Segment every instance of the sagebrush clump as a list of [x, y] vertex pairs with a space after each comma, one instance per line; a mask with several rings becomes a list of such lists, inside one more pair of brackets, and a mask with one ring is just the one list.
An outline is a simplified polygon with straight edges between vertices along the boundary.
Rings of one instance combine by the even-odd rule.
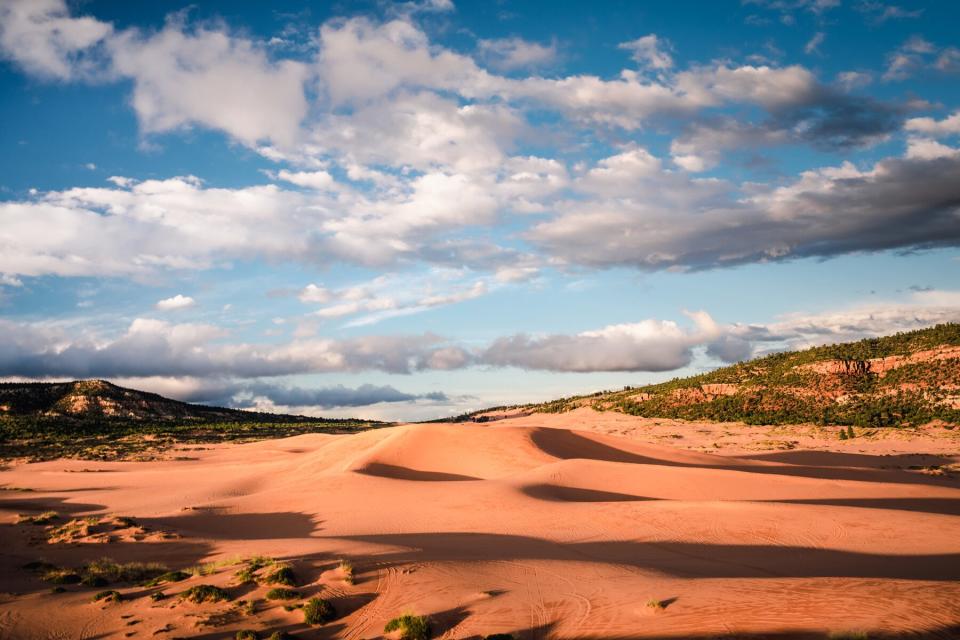
[[321, 598], [315, 597], [307, 601], [303, 608], [305, 622], [310, 625], [321, 625], [334, 619], [335, 613], [332, 605], [327, 601]]
[[181, 598], [197, 604], [208, 602], [213, 602], [228, 601], [231, 599], [228, 593], [221, 588], [212, 585], [204, 584], [191, 587], [181, 594]]
[[385, 633], [390, 633], [395, 631], [399, 631], [401, 640], [428, 640], [429, 636], [429, 619], [425, 616], [417, 616], [410, 614], [405, 614], [389, 621], [384, 628]]

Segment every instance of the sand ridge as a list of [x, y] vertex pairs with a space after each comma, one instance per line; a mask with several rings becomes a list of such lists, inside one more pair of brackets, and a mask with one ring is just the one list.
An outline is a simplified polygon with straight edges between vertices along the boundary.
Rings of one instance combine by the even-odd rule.
[[[115, 637], [232, 637], [237, 629], [287, 630], [301, 637], [376, 638], [389, 618], [407, 611], [432, 616], [435, 635], [458, 639], [508, 631], [519, 637], [613, 637], [693, 638], [739, 634], [749, 637], [824, 637], [828, 633], [868, 629], [874, 636], [921, 631], [935, 637], [956, 637], [960, 623], [960, 484], [955, 477], [888, 467], [898, 456], [956, 462], [946, 443], [935, 455], [899, 440], [871, 443], [870, 454], [843, 450], [826, 441], [820, 448], [733, 455], [703, 452], [688, 431], [682, 447], [636, 420], [616, 418], [617, 435], [602, 416], [580, 411], [576, 415], [528, 416], [482, 424], [405, 425], [350, 435], [307, 435], [248, 444], [190, 448], [176, 460], [114, 463], [64, 460], [16, 466], [0, 474], [0, 484], [32, 491], [4, 491], [0, 498], [3, 520], [0, 638]], [[225, 587], [235, 602], [200, 605], [148, 599], [158, 588], [118, 585], [125, 601], [112, 605], [91, 604], [93, 589], [69, 584], [59, 595], [22, 565], [39, 560], [71, 568], [105, 555], [119, 561], [156, 561], [175, 569], [221, 560], [211, 574], [162, 587], [171, 596], [201, 582]], [[335, 603], [339, 619], [323, 627], [307, 628], [300, 612], [263, 599], [266, 586], [236, 583], [237, 565], [225, 561], [258, 554], [292, 562], [303, 597], [319, 594]], [[16, 514], [54, 510], [64, 519], [108, 514], [133, 517], [144, 530], [170, 532], [175, 539], [47, 542], [45, 526], [16, 524]], [[342, 557], [355, 565], [355, 584], [346, 584], [336, 567]], [[240, 599], [255, 602], [252, 612], [236, 607]]]

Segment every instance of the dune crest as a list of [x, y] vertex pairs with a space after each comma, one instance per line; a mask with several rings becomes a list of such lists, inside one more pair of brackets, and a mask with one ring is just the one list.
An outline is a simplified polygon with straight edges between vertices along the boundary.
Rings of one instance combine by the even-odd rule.
[[[641, 438], [643, 419], [618, 416], [615, 428], [636, 428], [631, 438], [613, 433], [599, 414], [584, 410], [556, 416], [529, 416], [483, 424], [404, 425], [351, 435], [312, 434], [247, 444], [192, 448], [178, 459], [140, 463], [99, 463], [62, 460], [17, 466], [2, 473], [4, 485], [32, 490], [1, 495], [6, 549], [1, 580], [7, 614], [0, 626], [1, 637], [45, 637], [82, 625], [92, 637], [123, 636], [131, 619], [142, 633], [231, 637], [237, 629], [286, 630], [307, 637], [372, 637], [391, 617], [408, 610], [433, 617], [436, 636], [467, 637], [507, 631], [519, 637], [707, 637], [733, 629], [747, 637], [821, 637], [834, 630], [865, 629], [894, 635], [916, 630], [950, 635], [960, 622], [960, 485], [955, 478], [886, 467], [894, 448], [859, 454], [822, 450], [765, 455], [717, 455], [677, 446], [664, 439]], [[58, 594], [23, 566], [40, 561], [73, 569], [103, 556], [119, 562], [160, 562], [173, 571], [212, 561], [209, 574], [151, 588], [118, 582], [119, 604], [90, 605], [93, 589], [71, 584]], [[299, 598], [324, 593], [338, 613], [334, 626], [308, 630], [299, 611], [265, 598], [268, 584], [238, 582], [236, 576], [253, 555], [291, 563]], [[73, 539], [69, 545], [48, 534], [67, 520], [108, 513], [129, 516], [145, 531], [169, 532], [172, 537]], [[232, 600], [219, 604], [148, 605], [153, 591], [176, 595], [201, 582], [220, 587]], [[51, 524], [15, 524], [17, 514], [57, 512]], [[251, 614], [236, 609], [240, 600], [257, 602]], [[350, 559], [349, 580], [339, 560]]]

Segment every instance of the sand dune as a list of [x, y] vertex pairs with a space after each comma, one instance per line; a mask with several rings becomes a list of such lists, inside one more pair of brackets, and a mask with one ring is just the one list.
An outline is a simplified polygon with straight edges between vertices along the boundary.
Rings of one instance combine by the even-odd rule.
[[[307, 435], [288, 439], [176, 452], [181, 459], [142, 463], [99, 463], [67, 460], [16, 466], [0, 474], [3, 485], [32, 491], [4, 491], [0, 638], [232, 637], [237, 629], [288, 630], [302, 637], [376, 638], [389, 618], [406, 611], [431, 615], [435, 635], [459, 639], [506, 631], [521, 637], [591, 638], [824, 637], [829, 633], [868, 629], [874, 637], [918, 632], [943, 639], [960, 636], [960, 483], [956, 478], [888, 468], [892, 459], [914, 459], [928, 453], [896, 440], [865, 453], [826, 449], [723, 456], [644, 440], [636, 433], [614, 436], [603, 422], [583, 413], [570, 417], [533, 416], [478, 425], [409, 425], [345, 436]], [[261, 554], [292, 562], [303, 597], [319, 594], [333, 602], [339, 618], [323, 627], [306, 628], [300, 612], [259, 600], [251, 613], [228, 603], [197, 605], [144, 597], [161, 588], [172, 596], [199, 582], [224, 586], [234, 599], [261, 600], [268, 587], [236, 582], [237, 565], [222, 563], [209, 575], [159, 587], [119, 586], [125, 601], [111, 605], [91, 604], [92, 588], [70, 585], [60, 594], [21, 566], [38, 559], [69, 568], [106, 555], [118, 561], [158, 561], [173, 569]], [[15, 524], [16, 514], [52, 510], [64, 519], [106, 513], [134, 518], [143, 533], [48, 543], [44, 526]], [[336, 565], [344, 557], [355, 565], [356, 581], [347, 585]], [[619, 415], [616, 429], [642, 429]], [[949, 444], [935, 455], [950, 461]]]

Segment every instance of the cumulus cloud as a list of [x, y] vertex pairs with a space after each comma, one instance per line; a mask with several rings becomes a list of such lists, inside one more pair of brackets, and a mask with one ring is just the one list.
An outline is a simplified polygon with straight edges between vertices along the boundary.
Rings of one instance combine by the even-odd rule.
[[935, 120], [934, 118], [926, 117], [913, 118], [906, 121], [904, 128], [907, 130], [937, 137], [960, 134], [960, 110], [941, 120]]
[[647, 320], [636, 323], [614, 325], [573, 335], [532, 336], [520, 334], [495, 340], [479, 357], [480, 362], [491, 365], [568, 372], [611, 371], [669, 371], [685, 366], [693, 359], [692, 348], [716, 340], [721, 336], [721, 330], [706, 313], [700, 312], [691, 314], [697, 325], [695, 330], [685, 330], [672, 321]]
[[97, 62], [89, 57], [90, 49], [100, 43], [112, 33], [112, 26], [91, 17], [71, 17], [64, 0], [6, 0], [0, 4], [0, 55], [15, 62], [27, 71], [41, 76], [65, 80], [73, 78], [89, 70]]
[[270, 377], [306, 373], [380, 371], [399, 374], [425, 369], [443, 369], [463, 366], [469, 359], [464, 350], [433, 334], [390, 336], [365, 336], [340, 340], [330, 339], [304, 339], [282, 344], [216, 343], [228, 335], [224, 329], [212, 325], [183, 323], [175, 324], [155, 319], [139, 318], [132, 322], [126, 332], [113, 338], [94, 335], [75, 335], [56, 327], [0, 321], [0, 328], [8, 338], [0, 350], [0, 368], [8, 375], [39, 377], [63, 376], [78, 378], [94, 377], [199, 376]]
[[308, 76], [308, 68], [305, 64], [289, 60], [274, 64], [260, 48], [251, 41], [219, 31], [200, 29], [190, 31], [176, 21], [171, 21], [158, 33], [146, 35], [132, 29], [116, 35], [109, 43], [114, 69], [118, 74], [134, 79], [132, 103], [144, 132], [162, 132], [197, 124], [221, 130], [251, 146], [263, 139], [289, 146], [295, 142], [299, 125], [308, 110], [303, 84]]
[[450, 305], [481, 297], [508, 282], [510, 278], [490, 277], [477, 277], [463, 270], [435, 268], [423, 274], [385, 274], [370, 281], [333, 290], [310, 284], [301, 291], [298, 297], [302, 303], [317, 303], [324, 305], [310, 315], [327, 320], [351, 316], [357, 316], [344, 325], [348, 327], [368, 326], [389, 318], [416, 314], [432, 308]]
[[575, 263], [600, 267], [632, 266], [644, 269], [680, 268], [691, 269], [713, 268], [759, 261], [772, 261], [803, 257], [827, 257], [851, 252], [955, 246], [960, 240], [957, 210], [960, 205], [960, 157], [890, 157], [863, 171], [849, 164], [804, 172], [793, 184], [733, 196], [733, 186], [717, 180], [694, 179], [646, 164], [617, 175], [607, 173], [608, 182], [600, 188], [589, 172], [581, 181], [583, 187], [598, 193], [603, 199], [571, 203], [554, 218], [533, 226], [528, 237], [551, 254]]
[[671, 48], [670, 44], [654, 34], [650, 34], [631, 41], [620, 43], [617, 47], [631, 52], [631, 58], [641, 66], [653, 70], [666, 70], [673, 67], [673, 59], [669, 52]]
[[165, 311], [171, 311], [180, 310], [192, 307], [196, 304], [194, 298], [180, 294], [175, 295], [175, 296], [158, 301], [155, 306], [158, 310]]
[[489, 66], [499, 70], [509, 71], [519, 69], [535, 68], [545, 66], [554, 62], [557, 57], [557, 50], [556, 43], [545, 45], [539, 43], [528, 41], [518, 37], [496, 39], [482, 39], [478, 41], [478, 49], [481, 59], [485, 60]]

